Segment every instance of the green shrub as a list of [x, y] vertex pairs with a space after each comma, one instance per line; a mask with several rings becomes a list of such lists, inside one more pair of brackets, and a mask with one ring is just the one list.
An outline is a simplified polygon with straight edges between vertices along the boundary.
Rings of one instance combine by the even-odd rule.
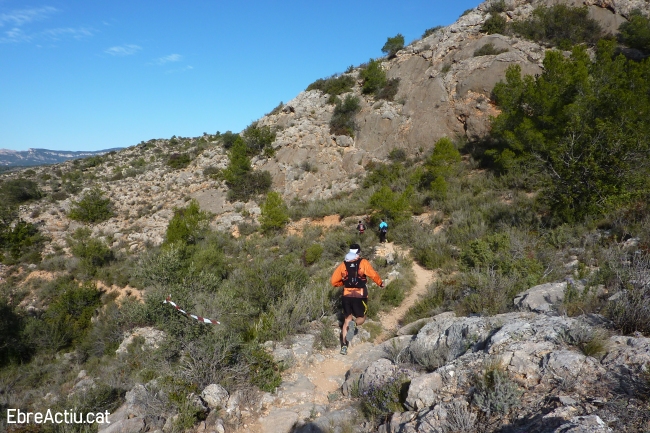
[[505, 52], [509, 52], [507, 48], [500, 49], [496, 49], [493, 43], [487, 43], [478, 49], [474, 51], [474, 57], [490, 55], [498, 55]]
[[387, 38], [387, 41], [382, 48], [382, 52], [386, 54], [389, 59], [395, 56], [398, 51], [404, 48], [404, 36], [398, 33], [396, 36]]
[[165, 236], [165, 244], [170, 244], [179, 242], [183, 244], [195, 244], [205, 232], [210, 218], [209, 213], [201, 210], [197, 201], [193, 198], [186, 208], [175, 209], [174, 214], [168, 225]]
[[174, 153], [169, 156], [166, 165], [174, 169], [179, 169], [187, 167], [191, 161], [190, 155], [183, 153]]
[[385, 286], [381, 292], [379, 298], [382, 306], [391, 307], [397, 307], [401, 304], [405, 297], [405, 292], [410, 288], [410, 284], [406, 280], [400, 279], [395, 279]]
[[80, 342], [91, 325], [91, 320], [97, 307], [101, 304], [101, 293], [96, 288], [93, 281], [80, 286], [76, 282], [68, 280], [60, 280], [56, 283], [54, 296], [47, 309], [40, 318], [30, 318], [27, 323], [25, 332], [29, 340], [37, 347], [49, 351], [55, 352]]
[[228, 166], [223, 170], [222, 174], [229, 189], [227, 197], [229, 201], [247, 201], [253, 196], [267, 192], [272, 184], [271, 174], [266, 171], [252, 171], [251, 162], [248, 156], [247, 146], [243, 139], [238, 136], [235, 140], [228, 154], [229, 162]]
[[321, 257], [323, 252], [323, 247], [319, 244], [311, 244], [305, 251], [304, 260], [307, 265], [311, 265], [318, 261]]
[[637, 254], [631, 258], [624, 255], [616, 255], [606, 265], [610, 270], [611, 280], [605, 282], [612, 292], [620, 291], [620, 295], [607, 306], [606, 313], [607, 317], [612, 321], [615, 328], [625, 334], [631, 334], [638, 331], [646, 335], [650, 335], [650, 288], [648, 284], [650, 264], [650, 255], [646, 254]]
[[260, 227], [265, 233], [282, 230], [286, 226], [290, 220], [288, 215], [288, 211], [287, 207], [279, 193], [272, 191], [267, 194], [266, 199], [261, 206]]
[[568, 344], [575, 346], [586, 356], [598, 357], [599, 355], [604, 354], [607, 350], [608, 337], [607, 333], [604, 329], [596, 328], [580, 323], [575, 323], [561, 334], [562, 339]]
[[392, 162], [402, 162], [406, 160], [407, 158], [407, 154], [405, 150], [400, 148], [395, 148], [390, 151], [388, 157]]
[[72, 208], [68, 214], [69, 219], [90, 223], [96, 223], [108, 220], [113, 216], [112, 204], [110, 198], [105, 198], [102, 191], [99, 188], [95, 187], [85, 194], [80, 201], [72, 203]]
[[393, 101], [398, 91], [399, 87], [400, 79], [398, 78], [387, 79], [386, 83], [376, 94], [377, 99], [381, 99], [389, 101]]
[[520, 399], [523, 393], [516, 383], [511, 380], [504, 370], [496, 363], [487, 365], [483, 374], [475, 376], [473, 381], [474, 389], [473, 398], [472, 402], [489, 418], [491, 414], [506, 414], [512, 409], [519, 407], [521, 403]]
[[41, 261], [40, 255], [46, 239], [39, 231], [37, 226], [19, 219], [15, 209], [4, 207], [0, 212], [0, 252], [7, 252], [9, 256], [0, 253], [0, 260], [8, 264], [22, 261], [36, 263]]
[[0, 341], [3, 341], [0, 345], [0, 368], [12, 362], [27, 361], [31, 354], [31, 350], [25, 343], [25, 339], [21, 337], [22, 331], [24, 327], [24, 318], [18, 314], [14, 306], [5, 297], [0, 297]]
[[36, 200], [41, 198], [43, 194], [38, 187], [38, 184], [34, 181], [22, 178], [16, 179], [9, 179], [0, 183], [0, 196], [2, 199], [4, 204], [20, 204], [32, 200]]
[[239, 201], [247, 201], [251, 198], [268, 192], [272, 185], [272, 179], [271, 175], [268, 171], [264, 170], [262, 171], [253, 171], [239, 179], [238, 182], [227, 182], [229, 189], [227, 194], [227, 198], [230, 202]]
[[444, 27], [442, 26], [436, 26], [425, 30], [425, 31], [422, 36], [422, 38], [425, 38], [433, 34]]
[[631, 48], [637, 49], [647, 54], [650, 53], [650, 19], [640, 13], [641, 12], [637, 10], [632, 12], [628, 18], [628, 21], [622, 23], [619, 27], [619, 38], [621, 42]]
[[253, 346], [244, 351], [243, 355], [249, 367], [250, 382], [263, 391], [272, 392], [279, 386], [282, 380], [277, 364], [273, 361], [273, 357], [265, 351], [262, 347], [257, 346]]
[[[647, 92], [650, 87], [650, 62], [633, 62], [614, 54], [615, 48], [613, 42], [603, 41], [598, 45], [595, 60], [591, 60], [584, 47], [575, 47], [570, 58], [557, 51], [548, 51], [544, 61], [544, 72], [538, 77], [522, 77], [520, 67], [509, 68], [506, 74], [506, 83], [497, 83], [493, 92], [495, 100], [502, 111], [492, 124], [492, 136], [498, 144], [485, 155], [495, 161], [508, 150], [508, 167], [500, 167], [504, 171], [519, 166], [534, 174], [537, 188], [545, 188], [539, 196], [541, 204], [547, 205], [552, 224], [582, 220], [594, 217], [645, 195], [649, 167], [643, 157], [650, 132], [644, 113], [650, 108], [647, 98], [638, 98], [638, 94]], [[611, 109], [613, 100], [626, 102]]]
[[506, 34], [507, 24], [506, 18], [500, 15], [501, 14], [494, 13], [484, 22], [480, 30], [481, 32], [489, 34]]
[[461, 157], [460, 153], [449, 138], [443, 137], [436, 142], [431, 155], [425, 162], [425, 169], [434, 176], [442, 176], [446, 178], [451, 176], [455, 176], [459, 174], [461, 169]]
[[363, 81], [362, 90], [362, 94], [375, 94], [381, 90], [386, 85], [387, 81], [386, 73], [382, 66], [381, 61], [371, 59], [368, 64], [367, 67], [360, 72], [360, 77]]
[[497, 13], [506, 12], [507, 11], [507, 7], [505, 1], [506, 0], [498, 0], [492, 2], [487, 9], [487, 12], [493, 14]]
[[437, 290], [435, 283], [427, 288], [427, 293], [422, 297], [409, 309], [401, 320], [400, 324], [404, 325], [415, 322], [417, 320], [434, 316], [438, 313], [443, 301], [443, 290]]
[[513, 22], [512, 27], [514, 32], [528, 39], [539, 42], [546, 43], [565, 49], [569, 49], [574, 45], [584, 43], [594, 45], [601, 37], [603, 33], [599, 24], [594, 20], [588, 17], [588, 7], [574, 7], [559, 3], [549, 7], [545, 6], [539, 6], [534, 9], [529, 20]]
[[410, 381], [404, 373], [397, 371], [392, 376], [377, 383], [366, 384], [366, 388], [360, 395], [362, 410], [365, 416], [372, 420], [378, 420], [395, 412], [402, 412], [405, 410], [403, 405], [406, 396], [405, 392], [408, 388]]
[[91, 237], [91, 231], [87, 228], [78, 228], [68, 241], [72, 254], [79, 259], [82, 266], [87, 275], [91, 276], [95, 275], [97, 268], [104, 266], [114, 259], [113, 251], [103, 242], [99, 239]]
[[354, 138], [354, 132], [356, 128], [356, 124], [354, 119], [356, 114], [360, 109], [360, 103], [359, 98], [349, 95], [342, 101], [339, 100], [336, 104], [330, 123], [330, 133], [334, 135], [347, 135]]
[[272, 144], [276, 138], [276, 133], [272, 131], [269, 126], [258, 127], [257, 122], [254, 122], [244, 130], [241, 135], [246, 144], [248, 153], [250, 155], [257, 155], [263, 152], [266, 156], [271, 156], [274, 151]]
[[315, 90], [319, 90], [325, 93], [333, 96], [337, 96], [351, 91], [355, 83], [355, 81], [353, 77], [349, 75], [341, 75], [337, 76], [333, 76], [325, 79], [318, 79], [307, 87], [306, 91]]
[[412, 188], [408, 188], [400, 194], [393, 192], [389, 186], [382, 186], [379, 190], [372, 194], [369, 201], [370, 206], [386, 217], [391, 222], [398, 223], [406, 219], [410, 216], [410, 198], [413, 192]]

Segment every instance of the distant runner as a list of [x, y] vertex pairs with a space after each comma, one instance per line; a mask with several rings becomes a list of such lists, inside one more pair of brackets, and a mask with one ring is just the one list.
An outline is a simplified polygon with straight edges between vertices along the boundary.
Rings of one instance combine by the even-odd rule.
[[[370, 277], [379, 287], [384, 287], [382, 279], [379, 275], [372, 267], [368, 260], [360, 257], [360, 244], [352, 244], [348, 253], [346, 254], [344, 262], [339, 265], [331, 276], [331, 284], [336, 287], [344, 286], [342, 300], [344, 315], [344, 321], [341, 332], [341, 354], [347, 355], [348, 344], [355, 335], [356, 327], [362, 325], [365, 321], [367, 310], [368, 293], [367, 288], [367, 277]], [[356, 317], [353, 321], [353, 316]]]
[[379, 225], [379, 229], [380, 243], [385, 243], [386, 241], [386, 233], [387, 235], [388, 224], [383, 220], [385, 219], [381, 219], [381, 223]]
[[365, 232], [366, 228], [365, 224], [360, 220], [357, 226], [357, 229], [358, 233], [362, 235]]

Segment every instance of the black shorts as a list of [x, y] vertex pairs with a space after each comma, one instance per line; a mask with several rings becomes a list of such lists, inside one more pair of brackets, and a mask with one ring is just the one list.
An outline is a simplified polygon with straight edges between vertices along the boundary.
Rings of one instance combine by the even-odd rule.
[[345, 316], [353, 315], [358, 318], [361, 317], [365, 317], [367, 310], [367, 298], [342, 297], [342, 304]]

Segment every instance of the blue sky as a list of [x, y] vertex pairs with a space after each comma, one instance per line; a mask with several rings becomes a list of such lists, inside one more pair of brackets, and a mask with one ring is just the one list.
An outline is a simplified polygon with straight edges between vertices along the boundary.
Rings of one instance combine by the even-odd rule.
[[0, 148], [19, 150], [42, 148], [62, 150], [93, 150], [131, 146], [150, 139], [230, 131], [238, 132], [282, 102], [287, 102], [317, 79], [328, 76], [382, 55], [381, 48], [389, 36], [404, 34], [407, 43], [421, 37], [426, 28], [454, 23], [464, 10], [477, 6], [481, 0], [327, 1], [259, 1], [85, 0], [0, 0]]

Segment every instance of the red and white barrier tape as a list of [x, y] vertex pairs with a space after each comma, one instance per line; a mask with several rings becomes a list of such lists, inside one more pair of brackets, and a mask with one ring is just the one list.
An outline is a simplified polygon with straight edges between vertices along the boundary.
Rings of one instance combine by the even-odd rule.
[[171, 300], [171, 296], [168, 296], [163, 303], [163, 304], [168, 303], [170, 304], [180, 312], [202, 323], [215, 324], [220, 324], [220, 322], [199, 316], [187, 313], [187, 312], [180, 308], [177, 304], [172, 301]]

